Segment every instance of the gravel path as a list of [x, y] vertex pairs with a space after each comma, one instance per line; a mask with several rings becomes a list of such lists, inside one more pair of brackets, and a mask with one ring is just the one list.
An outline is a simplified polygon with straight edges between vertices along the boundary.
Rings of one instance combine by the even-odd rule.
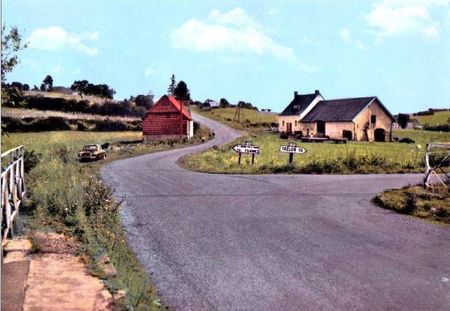
[[198, 146], [141, 156], [113, 162], [102, 168], [102, 177], [113, 188], [115, 199], [122, 201], [121, 215], [130, 245], [156, 284], [165, 302], [177, 310], [362, 310], [450, 310], [450, 227], [436, 225], [375, 207], [370, 201], [374, 194], [385, 189], [419, 182], [420, 175], [228, 175], [196, 173], [180, 168], [176, 162], [181, 156], [230, 141], [239, 136], [238, 132], [216, 122], [196, 115], [196, 119], [215, 131], [216, 139]]

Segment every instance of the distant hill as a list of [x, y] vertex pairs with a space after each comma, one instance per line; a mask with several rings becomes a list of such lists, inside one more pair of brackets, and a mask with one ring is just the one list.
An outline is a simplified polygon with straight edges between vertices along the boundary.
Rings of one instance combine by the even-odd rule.
[[440, 111], [436, 112], [432, 113], [434, 114], [426, 115], [420, 115], [413, 116], [411, 117], [415, 118], [423, 125], [427, 124], [431, 126], [441, 125], [450, 124], [450, 111]]

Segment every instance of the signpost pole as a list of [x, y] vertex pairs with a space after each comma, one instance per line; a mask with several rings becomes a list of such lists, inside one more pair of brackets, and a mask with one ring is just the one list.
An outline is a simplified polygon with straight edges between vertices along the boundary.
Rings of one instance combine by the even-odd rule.
[[241, 164], [241, 152], [238, 152], [238, 164]]
[[252, 166], [254, 163], [255, 155], [256, 154], [252, 153]]
[[293, 165], [293, 159], [294, 153], [289, 153], [289, 165]]

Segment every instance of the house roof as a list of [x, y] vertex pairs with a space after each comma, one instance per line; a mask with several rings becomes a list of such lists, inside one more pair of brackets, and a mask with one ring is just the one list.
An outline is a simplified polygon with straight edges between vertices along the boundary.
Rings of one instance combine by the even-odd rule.
[[294, 98], [289, 105], [285, 108], [283, 112], [280, 113], [281, 116], [292, 115], [300, 115], [311, 103], [320, 93], [316, 93], [299, 95], [295, 94]]
[[[374, 96], [369, 97], [351, 98], [329, 100], [325, 100], [318, 102], [316, 106], [302, 119], [302, 122], [331, 121], [351, 121], [368, 105], [375, 99], [378, 98]], [[378, 101], [387, 114], [392, 117], [385, 107]]]
[[160, 100], [165, 97], [167, 97], [172, 104], [178, 111], [182, 110], [182, 114], [187, 118], [192, 121], [192, 117], [190, 111], [186, 109], [186, 107], [179, 101], [175, 98], [176, 97], [164, 95]]

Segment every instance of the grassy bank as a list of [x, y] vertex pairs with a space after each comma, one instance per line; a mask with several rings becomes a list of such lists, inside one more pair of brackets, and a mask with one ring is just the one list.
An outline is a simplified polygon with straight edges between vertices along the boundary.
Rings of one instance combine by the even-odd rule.
[[[28, 199], [28, 208], [31, 212], [30, 225], [33, 230], [52, 230], [74, 236], [83, 243], [79, 253], [89, 259], [91, 273], [103, 279], [107, 287], [113, 293], [119, 289], [125, 289], [126, 297], [116, 305], [118, 309], [148, 310], [160, 310], [166, 308], [159, 298], [155, 288], [132, 251], [128, 248], [118, 212], [119, 206], [113, 199], [110, 189], [103, 184], [99, 175], [99, 168], [105, 161], [81, 164], [76, 161], [76, 153], [82, 145], [90, 143], [110, 143], [107, 161], [130, 156], [175, 148], [187, 145], [175, 142], [148, 144], [136, 143], [141, 137], [141, 133], [131, 132], [112, 132], [108, 133], [78, 132], [13, 133], [2, 137], [2, 151], [23, 144], [27, 150], [39, 155], [40, 160], [27, 177]], [[100, 262], [106, 253], [117, 272], [114, 276], [102, 271]], [[197, 136], [208, 136], [205, 128]], [[189, 143], [199, 142], [198, 138]]]
[[193, 106], [193, 110], [198, 113], [204, 116], [209, 118], [223, 123], [233, 128], [244, 130], [249, 130], [261, 128], [268, 128], [273, 123], [277, 123], [277, 115], [271, 113], [259, 112], [253, 109], [249, 109], [243, 108], [240, 109], [240, 121], [233, 122], [236, 112], [236, 108], [217, 108], [205, 111], [206, 110], [200, 110]]
[[50, 111], [44, 111], [32, 109], [2, 108], [2, 128], [8, 132], [33, 132], [57, 130], [100, 131], [141, 131], [141, 119], [134, 117], [106, 116], [72, 112]]
[[447, 188], [443, 187], [434, 191], [425, 190], [422, 186], [409, 186], [399, 189], [388, 190], [379, 194], [374, 198], [373, 202], [378, 205], [384, 208], [395, 211], [402, 214], [406, 214], [436, 222], [448, 224], [450, 223], [450, 195]]
[[[401, 138], [409, 137], [414, 140], [415, 144], [372, 142], [350, 142], [346, 144], [312, 143], [303, 143], [299, 141], [292, 140], [308, 151], [304, 154], [294, 156], [294, 166], [287, 166], [288, 155], [279, 152], [280, 145], [286, 145], [289, 141], [279, 138], [276, 134], [266, 133], [258, 133], [238, 140], [231, 144], [212, 148], [204, 152], [186, 157], [182, 160], [186, 167], [193, 170], [216, 173], [277, 173], [290, 172], [288, 173], [335, 174], [364, 173], [392, 173], [423, 172], [423, 159], [425, 144], [430, 141], [450, 141], [450, 133], [444, 133], [408, 130], [394, 131], [394, 136]], [[243, 142], [248, 139], [260, 147], [261, 153], [256, 156], [255, 165], [250, 164], [251, 159], [250, 155], [244, 155], [242, 165], [238, 164], [237, 155], [231, 148], [234, 144]]]
[[434, 112], [436, 113], [429, 115], [425, 115], [415, 116], [412, 118], [417, 118], [420, 123], [423, 124], [427, 124], [432, 126], [448, 124], [450, 119], [450, 111], [440, 111], [438, 112]]

